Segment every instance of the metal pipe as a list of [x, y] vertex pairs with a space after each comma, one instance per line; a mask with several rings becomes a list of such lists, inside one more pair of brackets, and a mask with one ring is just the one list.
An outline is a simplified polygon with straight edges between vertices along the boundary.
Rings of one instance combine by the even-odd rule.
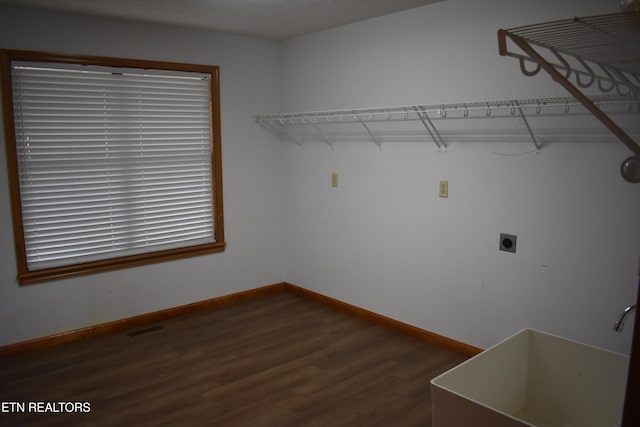
[[613, 330], [617, 332], [621, 332], [622, 331], [624, 326], [624, 322], [629, 313], [638, 307], [636, 305], [632, 305], [627, 307], [626, 307], [621, 314], [614, 324], [613, 329]]

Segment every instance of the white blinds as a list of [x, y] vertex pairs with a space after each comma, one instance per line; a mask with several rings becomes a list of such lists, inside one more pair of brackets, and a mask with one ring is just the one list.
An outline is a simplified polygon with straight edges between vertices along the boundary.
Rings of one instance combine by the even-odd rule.
[[12, 62], [12, 76], [16, 140], [25, 244], [29, 271], [210, 243], [215, 242], [212, 195], [210, 74], [180, 73], [68, 65]]

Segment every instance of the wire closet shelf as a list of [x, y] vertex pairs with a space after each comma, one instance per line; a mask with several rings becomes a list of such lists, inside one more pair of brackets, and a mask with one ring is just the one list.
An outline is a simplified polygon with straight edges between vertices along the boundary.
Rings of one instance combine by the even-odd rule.
[[[400, 133], [391, 132], [376, 123], [416, 122], [423, 141], [433, 141], [439, 150], [446, 150], [451, 138], [458, 138], [459, 132], [455, 135], [443, 128], [443, 123], [458, 119], [490, 119], [514, 117], [518, 120], [518, 130], [540, 150], [544, 144], [544, 129], [540, 131], [541, 121], [533, 122], [533, 118], [572, 115], [594, 116], [618, 139], [624, 143], [636, 156], [640, 156], [640, 147], [618, 122], [625, 124], [632, 123], [634, 133], [640, 108], [640, 12], [624, 12], [615, 14], [561, 20], [498, 31], [499, 54], [519, 59], [521, 72], [527, 76], [533, 76], [544, 70], [572, 96], [566, 97], [500, 100], [333, 110], [255, 115], [255, 121], [279, 137], [291, 140], [300, 145], [309, 138], [323, 141], [333, 148], [334, 143], [353, 139], [353, 134], [336, 132], [337, 125], [351, 124], [358, 127], [365, 139], [381, 147], [386, 138], [395, 141]], [[547, 119], [543, 127], [553, 119]]]
[[[299, 145], [308, 140], [321, 140], [333, 148], [335, 143], [357, 139], [352, 127], [350, 132], [336, 131], [337, 126], [355, 126], [361, 130], [361, 136], [381, 147], [386, 140], [398, 141], [409, 134], [421, 141], [432, 141], [439, 150], [446, 150], [449, 142], [453, 138], [458, 139], [464, 136], [464, 131], [447, 131], [443, 122], [479, 119], [516, 119], [522, 134], [535, 145], [536, 150], [540, 150], [544, 144], [543, 132], [533, 124], [532, 120], [543, 117], [547, 118], [571, 115], [589, 115], [580, 102], [572, 97], [543, 97], [522, 99], [459, 102], [455, 103], [426, 104], [333, 110], [254, 115], [254, 120], [263, 127], [279, 137], [293, 141]], [[607, 94], [589, 97], [594, 104], [617, 114], [627, 115], [640, 113], [640, 97], [636, 97], [631, 94]], [[403, 123], [416, 122], [413, 132], [398, 132]], [[515, 131], [511, 125], [504, 130], [506, 136], [512, 137]], [[489, 133], [494, 137], [500, 135], [500, 130], [496, 127]], [[468, 133], [478, 136], [479, 130], [475, 128]], [[575, 129], [569, 129], [568, 133], [575, 133]]]
[[635, 141], [586, 94], [588, 90], [637, 98], [640, 94], [640, 12], [634, 11], [561, 20], [519, 27], [498, 31], [499, 54], [519, 59], [521, 73], [531, 77], [543, 70], [565, 89], [637, 156], [640, 155], [640, 145]]

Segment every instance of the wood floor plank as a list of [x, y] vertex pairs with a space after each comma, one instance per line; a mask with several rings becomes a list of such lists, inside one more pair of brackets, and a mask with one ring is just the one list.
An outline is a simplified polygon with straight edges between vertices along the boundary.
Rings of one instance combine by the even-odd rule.
[[284, 427], [291, 426], [431, 426], [430, 379], [463, 361], [466, 357], [292, 293], [279, 292], [205, 311], [181, 316], [157, 324], [161, 329], [133, 336], [120, 332], [0, 359], [0, 402], [90, 402], [91, 413], [0, 413], [0, 425], [38, 426], [191, 425]]

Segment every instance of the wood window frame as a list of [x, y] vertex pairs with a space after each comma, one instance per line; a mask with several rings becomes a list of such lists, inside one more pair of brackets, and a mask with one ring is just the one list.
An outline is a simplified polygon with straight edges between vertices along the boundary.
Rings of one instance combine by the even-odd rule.
[[[219, 67], [215, 66], [106, 57], [63, 54], [17, 50], [0, 49], [0, 76], [2, 92], [2, 103], [12, 219], [19, 284], [23, 285], [136, 266], [225, 251], [222, 183], [221, 129], [220, 108], [220, 86]], [[29, 271], [27, 263], [20, 195], [14, 121], [11, 75], [11, 61], [23, 61], [63, 63], [82, 65], [96, 65], [117, 67], [206, 73], [211, 75], [210, 85], [211, 101], [211, 138], [212, 150], [211, 154], [213, 203], [213, 213], [215, 240], [213, 243], [147, 253], [79, 264], [33, 271]]]

